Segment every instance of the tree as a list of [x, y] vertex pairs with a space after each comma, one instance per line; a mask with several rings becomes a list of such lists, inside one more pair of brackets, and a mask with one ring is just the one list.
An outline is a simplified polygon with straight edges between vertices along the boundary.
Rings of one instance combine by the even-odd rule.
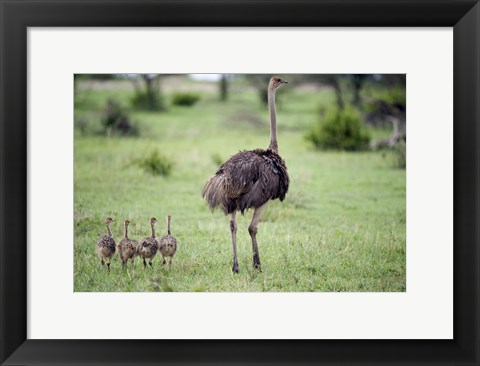
[[343, 110], [345, 106], [343, 98], [341, 86], [340, 81], [340, 77], [337, 75], [325, 75], [325, 79], [326, 83], [333, 87], [333, 88], [335, 92], [337, 105], [339, 110], [341, 111]]
[[360, 92], [366, 80], [368, 79], [369, 75], [365, 74], [354, 74], [350, 76], [350, 78], [353, 88], [353, 100], [352, 102], [355, 107], [362, 109], [361, 101]]
[[221, 74], [220, 85], [219, 83], [220, 89], [220, 100], [222, 101], [226, 101], [228, 98], [228, 75], [226, 74]]
[[334, 90], [336, 99], [336, 103], [339, 111], [344, 111], [345, 105], [341, 84], [342, 84], [342, 80], [346, 76], [338, 74], [314, 74], [310, 75], [305, 75], [305, 80], [320, 84], [328, 85]]
[[135, 88], [135, 95], [132, 101], [132, 103], [135, 107], [143, 109], [160, 111], [165, 110], [165, 106], [163, 97], [161, 93], [160, 83], [162, 76], [161, 74], [129, 74], [128, 76], [132, 81]]
[[250, 83], [257, 91], [259, 97], [262, 103], [266, 105], [268, 104], [268, 98], [267, 87], [269, 83], [271, 76], [272, 75], [264, 74], [249, 74], [245, 76], [246, 78]]

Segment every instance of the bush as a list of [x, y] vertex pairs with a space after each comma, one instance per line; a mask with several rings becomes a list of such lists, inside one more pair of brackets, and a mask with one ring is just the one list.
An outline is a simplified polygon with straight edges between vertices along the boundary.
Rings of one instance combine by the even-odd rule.
[[143, 169], [144, 171], [153, 175], [169, 176], [170, 175], [174, 165], [172, 161], [166, 157], [160, 154], [157, 149], [156, 149], [135, 160], [133, 163]]
[[363, 121], [357, 111], [353, 109], [343, 109], [345, 110], [330, 112], [325, 118], [321, 118], [317, 124], [315, 125], [307, 136], [307, 139], [313, 143], [318, 149], [331, 149], [353, 151], [363, 150], [368, 148], [370, 140], [370, 134], [364, 125]]
[[145, 91], [136, 91], [131, 100], [131, 104], [135, 109], [144, 110], [158, 111], [162, 111], [166, 110], [164, 100], [161, 94], [157, 92], [153, 93], [151, 92], [149, 93]]
[[406, 106], [406, 88], [402, 86], [398, 86], [385, 89], [381, 89], [372, 91], [372, 95], [373, 99], [383, 101], [391, 105], [399, 105]]
[[375, 126], [381, 126], [387, 124], [392, 116], [399, 119], [405, 123], [406, 115], [406, 91], [404, 87], [394, 87], [387, 89], [380, 89], [372, 91], [365, 106], [365, 110], [367, 114], [366, 118], [367, 122]]
[[134, 136], [138, 135], [138, 129], [134, 122], [130, 118], [126, 111], [117, 101], [110, 99], [107, 104], [102, 113], [101, 123], [102, 127], [102, 133], [109, 135], [115, 134], [122, 135], [127, 135]]
[[192, 106], [200, 100], [200, 95], [196, 93], [186, 92], [181, 92], [173, 94], [172, 103], [173, 105], [182, 106]]

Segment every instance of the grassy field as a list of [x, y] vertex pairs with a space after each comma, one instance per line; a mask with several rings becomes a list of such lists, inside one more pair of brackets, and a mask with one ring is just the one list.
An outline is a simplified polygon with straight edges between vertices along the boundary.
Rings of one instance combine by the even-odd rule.
[[[140, 137], [130, 138], [93, 136], [76, 129], [74, 148], [75, 181], [74, 224], [74, 291], [270, 291], [274, 292], [321, 291], [406, 291], [406, 185], [405, 170], [393, 168], [391, 156], [376, 152], [353, 153], [315, 151], [304, 138], [308, 128], [316, 121], [320, 105], [327, 107], [332, 103], [333, 95], [328, 89], [315, 91], [292, 89], [279, 95], [278, 117], [279, 149], [287, 164], [291, 183], [285, 202], [272, 201], [262, 216], [257, 236], [263, 272], [253, 271], [251, 242], [247, 229], [252, 212], [239, 217], [237, 234], [240, 274], [231, 274], [232, 257], [229, 219], [220, 212], [211, 213], [200, 194], [203, 183], [218, 169], [218, 162], [241, 150], [268, 146], [269, 137], [267, 108], [259, 104], [254, 90], [233, 91], [227, 104], [219, 102], [214, 90], [205, 90], [199, 103], [192, 108], [170, 106], [166, 113], [131, 112], [141, 131]], [[180, 244], [172, 268], [162, 267], [160, 255], [154, 259], [153, 268], [144, 269], [139, 258], [133, 267], [122, 268], [118, 256], [114, 257], [110, 274], [101, 265], [95, 251], [95, 245], [99, 235], [105, 232], [104, 217], [111, 216], [116, 219], [112, 227], [115, 240], [120, 241], [123, 235], [123, 219], [130, 219], [130, 237], [137, 240], [150, 234], [148, 219], [153, 215], [158, 219], [157, 230], [159, 236], [166, 232], [164, 216], [172, 214], [172, 231]], [[110, 88], [84, 88], [77, 93], [75, 118], [94, 125], [97, 121], [100, 107], [112, 96], [126, 104], [131, 95], [131, 89], [117, 87], [113, 84]], [[156, 176], [146, 173], [132, 162], [155, 149], [175, 163], [169, 177]]]

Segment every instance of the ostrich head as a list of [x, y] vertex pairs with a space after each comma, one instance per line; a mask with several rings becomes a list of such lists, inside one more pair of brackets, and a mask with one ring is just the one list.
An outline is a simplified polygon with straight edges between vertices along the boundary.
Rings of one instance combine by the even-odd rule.
[[106, 217], [105, 222], [107, 225], [114, 221], [113, 218], [109, 217]]
[[125, 220], [124, 223], [124, 225], [128, 226], [130, 223], [130, 221], [129, 220]]
[[288, 83], [287, 81], [277, 76], [273, 76], [270, 80], [269, 87], [270, 89], [275, 90], [281, 86]]
[[151, 217], [150, 222], [152, 225], [156, 224], [157, 223], [157, 219], [155, 217]]

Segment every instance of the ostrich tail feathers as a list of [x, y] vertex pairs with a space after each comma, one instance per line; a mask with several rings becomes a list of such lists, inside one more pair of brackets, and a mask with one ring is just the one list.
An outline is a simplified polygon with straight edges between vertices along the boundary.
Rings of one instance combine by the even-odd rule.
[[205, 184], [202, 190], [202, 196], [207, 202], [209, 206], [212, 211], [219, 206], [225, 213], [224, 197], [225, 199], [225, 176], [217, 174], [211, 177]]

